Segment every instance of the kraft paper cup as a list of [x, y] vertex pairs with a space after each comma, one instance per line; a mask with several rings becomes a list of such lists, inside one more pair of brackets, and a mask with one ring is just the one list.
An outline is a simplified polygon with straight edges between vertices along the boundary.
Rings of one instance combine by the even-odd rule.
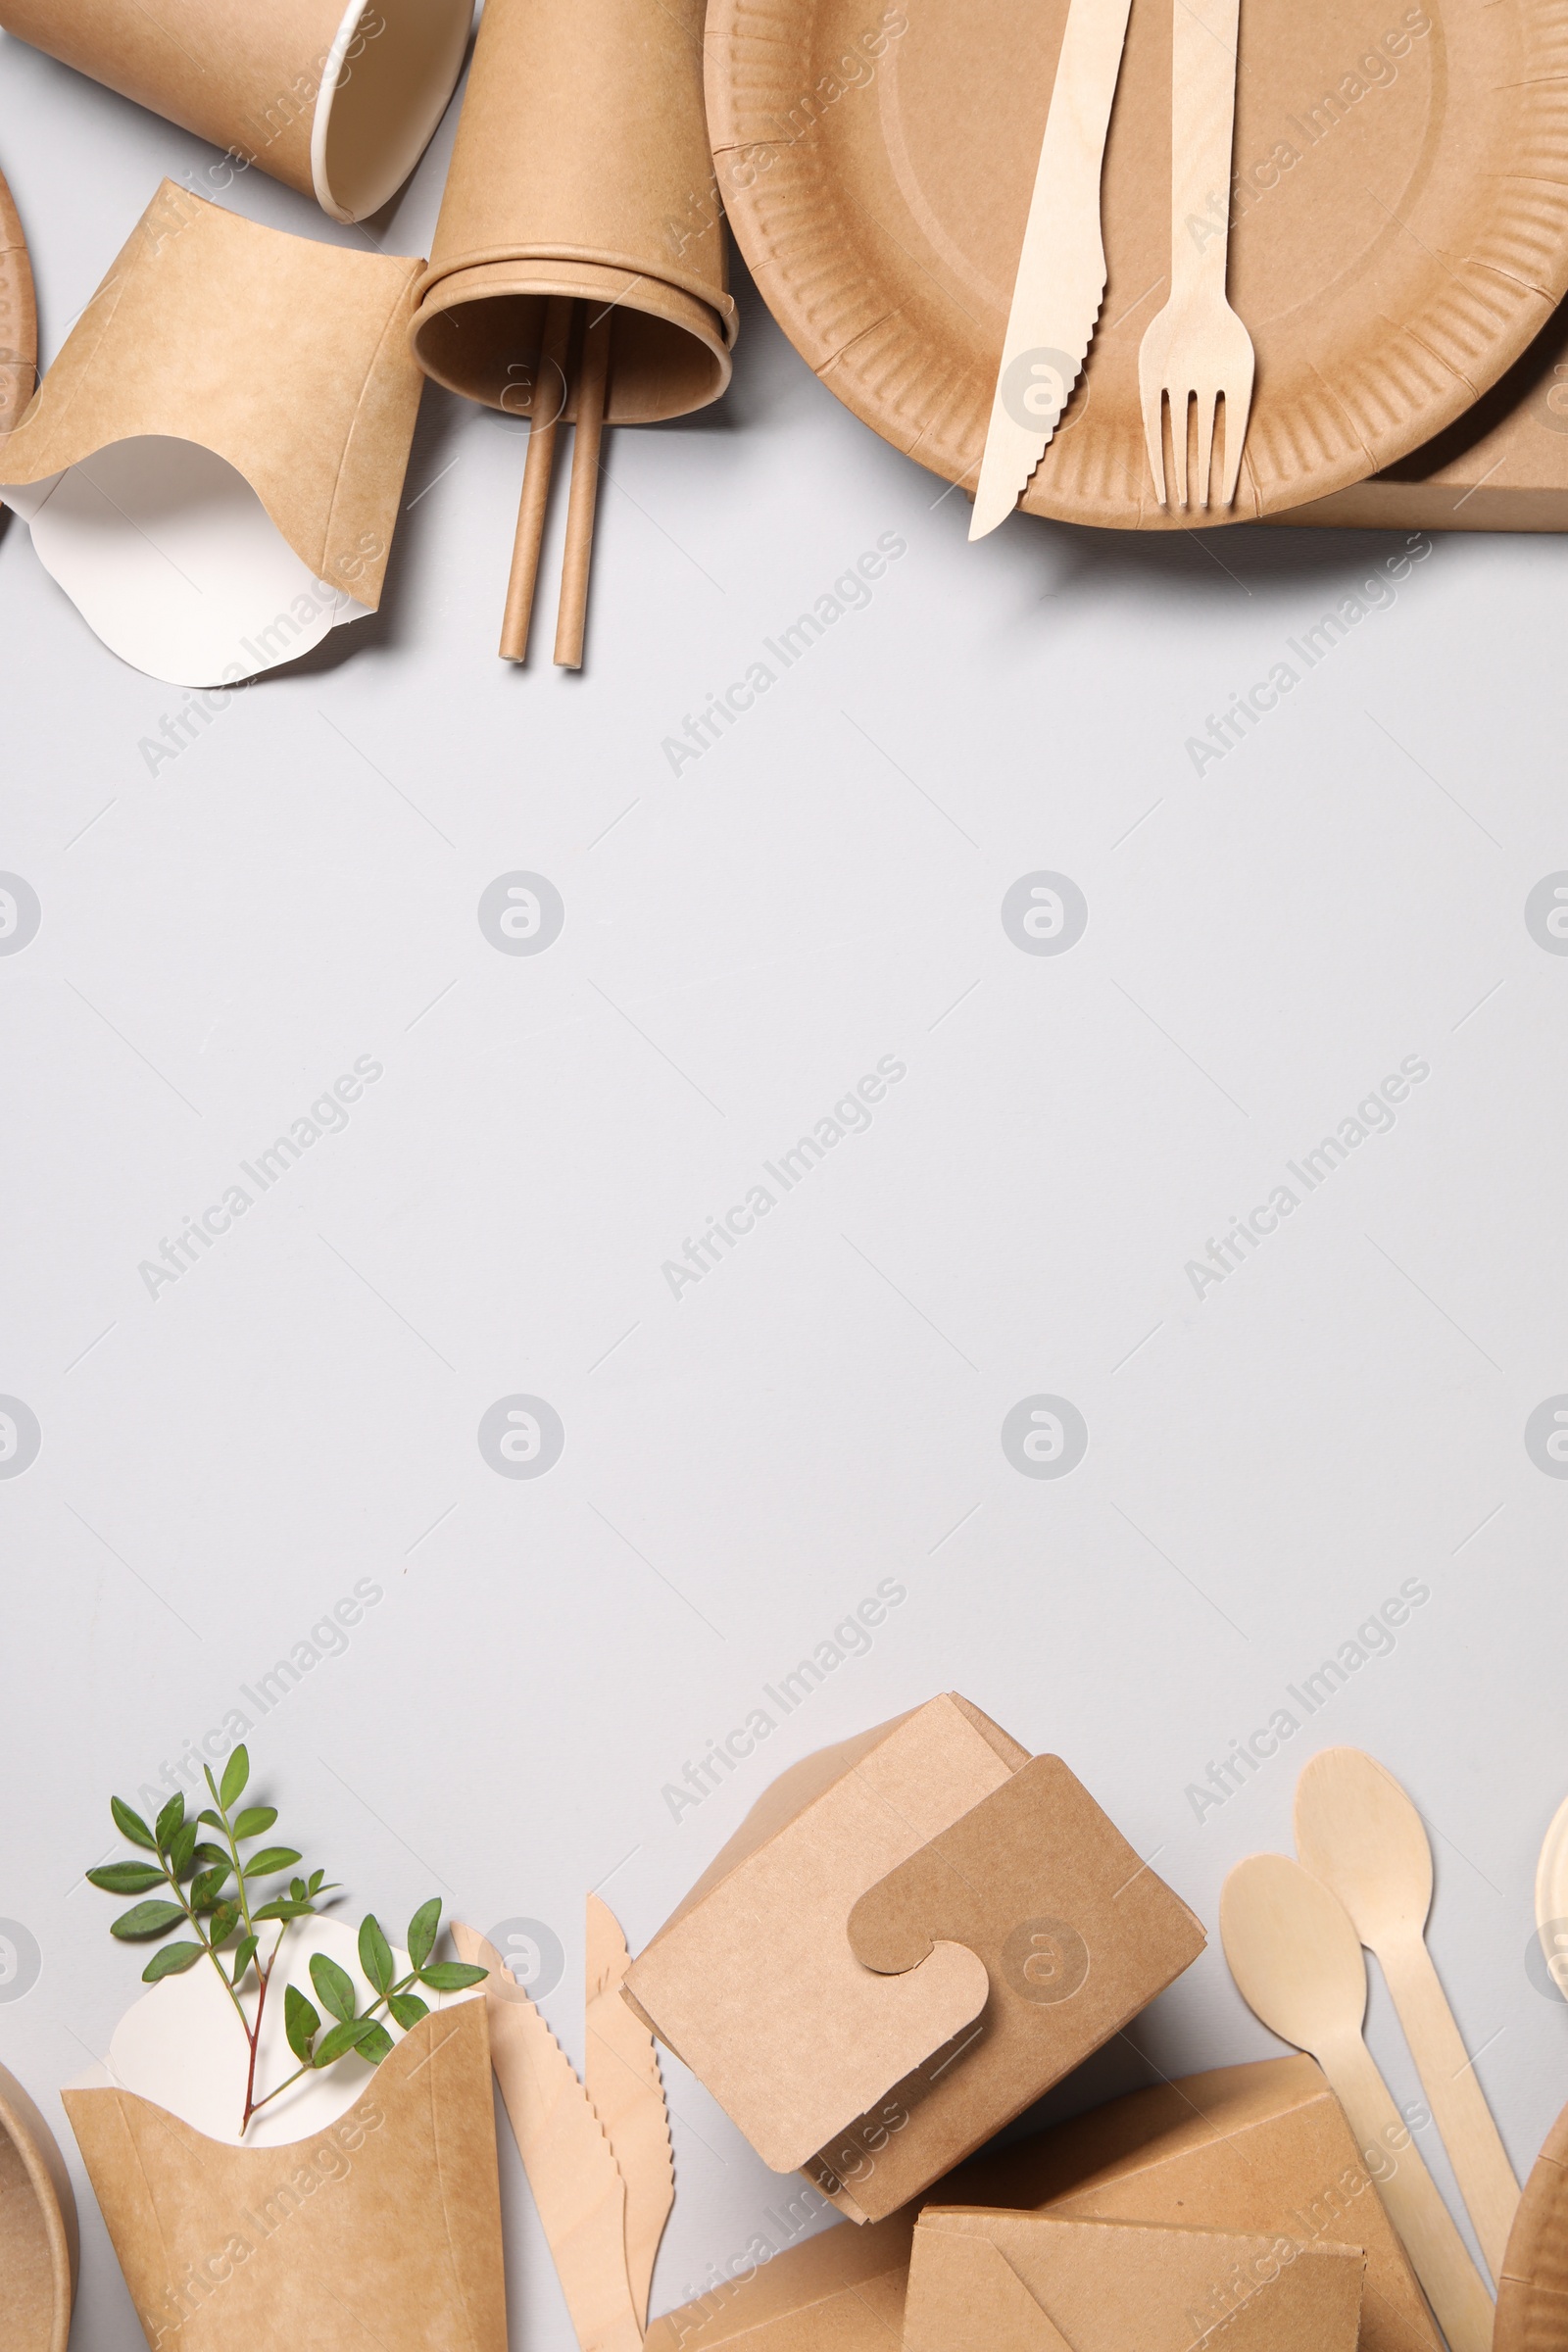
[[441, 119], [461, 72], [473, 0], [0, 0], [0, 25], [52, 56], [312, 197], [337, 221], [358, 221], [384, 205], [413, 171]]
[[413, 331], [413, 350], [424, 371], [449, 388], [491, 407], [528, 415], [546, 298], [567, 294], [613, 311], [607, 422], [651, 422], [701, 409], [726, 389], [736, 329], [703, 103], [701, 0], [486, 0], [449, 178]]

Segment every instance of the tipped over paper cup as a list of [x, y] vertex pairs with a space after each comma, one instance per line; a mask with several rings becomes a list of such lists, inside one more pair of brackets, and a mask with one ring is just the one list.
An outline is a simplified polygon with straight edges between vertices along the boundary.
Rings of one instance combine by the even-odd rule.
[[439, 122], [461, 71], [472, 11], [471, 0], [0, 0], [0, 26], [225, 151], [241, 170], [254, 166], [312, 197], [339, 222], [362, 220], [389, 200], [414, 169]]

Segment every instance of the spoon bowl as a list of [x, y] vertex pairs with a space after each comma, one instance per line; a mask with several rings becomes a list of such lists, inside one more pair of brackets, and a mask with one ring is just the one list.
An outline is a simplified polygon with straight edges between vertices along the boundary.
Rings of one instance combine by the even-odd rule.
[[1309, 1872], [1331, 1889], [1352, 1921], [1363, 1943], [1373, 1948], [1397, 1936], [1421, 1936], [1432, 1905], [1433, 1866], [1430, 1842], [1419, 1812], [1397, 1781], [1373, 1757], [1349, 1746], [1323, 1750], [1306, 1765], [1298, 1780], [1295, 1802], [1295, 1834], [1298, 1856]]
[[1220, 1931], [1231, 1973], [1250, 2007], [1280, 2038], [1317, 2054], [1331, 2044], [1359, 2036], [1367, 2002], [1366, 1967], [1357, 1933], [1335, 1896], [1296, 1860], [1266, 1852], [1243, 1861], [1230, 1872], [1221, 1895]]

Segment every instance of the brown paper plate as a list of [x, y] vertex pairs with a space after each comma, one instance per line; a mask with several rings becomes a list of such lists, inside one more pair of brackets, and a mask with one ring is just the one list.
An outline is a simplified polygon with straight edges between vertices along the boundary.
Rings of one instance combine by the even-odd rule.
[[24, 231], [6, 181], [0, 174], [0, 434], [10, 430], [18, 421], [32, 395], [36, 378], [36, 320], [33, 282]]
[[[1244, 520], [1322, 498], [1394, 463], [1446, 427], [1517, 359], [1568, 287], [1568, 0], [1243, 0], [1229, 291], [1256, 345], [1257, 382], [1236, 506], [1220, 519]], [[707, 32], [707, 93], [720, 187], [739, 243], [776, 318], [825, 383], [883, 437], [949, 480], [974, 482], [1068, 0], [713, 0]], [[1136, 357], [1145, 328], [1164, 298], [1169, 263], [1171, 0], [1136, 0], [1112, 122], [1102, 190], [1108, 287], [1084, 379], [1023, 500], [1025, 511], [1084, 523], [1150, 529], [1191, 526], [1154, 504], [1139, 407]]]
[[1510, 2234], [1498, 2288], [1493, 2352], [1563, 2352], [1568, 2345], [1568, 2112], [1566, 2108], [1551, 2130], [1526, 2184]]
[[7, 2352], [67, 2352], [78, 2257], [77, 2216], [73, 2190], [57, 2142], [29, 2096], [6, 2070], [0, 2067], [0, 2343]]

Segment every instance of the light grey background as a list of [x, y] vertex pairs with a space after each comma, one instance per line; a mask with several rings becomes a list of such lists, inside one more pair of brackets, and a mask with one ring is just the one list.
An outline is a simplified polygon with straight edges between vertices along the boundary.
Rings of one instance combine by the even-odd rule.
[[[970, 550], [964, 501], [869, 435], [810, 377], [745, 282], [735, 388], [705, 417], [609, 438], [586, 674], [550, 669], [560, 511], [530, 669], [494, 658], [524, 431], [427, 391], [381, 616], [250, 689], [156, 777], [139, 747], [185, 699], [109, 657], [43, 573], [14, 517], [0, 531], [6, 674], [0, 864], [37, 891], [41, 927], [0, 969], [6, 1175], [0, 1386], [38, 1416], [39, 1457], [0, 1488], [7, 1777], [0, 1910], [36, 1937], [42, 1974], [0, 2007], [0, 2055], [56, 2118], [83, 2198], [80, 2352], [130, 2352], [140, 2336], [53, 2093], [102, 2048], [139, 1972], [79, 1874], [108, 1847], [107, 1794], [153, 1781], [364, 1578], [384, 1596], [251, 1735], [253, 1757], [310, 1856], [394, 1923], [432, 1890], [476, 1924], [541, 1919], [566, 1951], [546, 2013], [580, 2056], [581, 1898], [600, 1885], [640, 1945], [785, 1762], [953, 1686], [1071, 1765], [1208, 1926], [1235, 1859], [1288, 1841], [1295, 1770], [1319, 1745], [1365, 1743], [1407, 1782], [1437, 1836], [1434, 1951], [1521, 2174], [1568, 2091], [1568, 2015], [1526, 1978], [1534, 1856], [1568, 1781], [1563, 1693], [1565, 1485], [1526, 1455], [1526, 1416], [1568, 1386], [1568, 1294], [1560, 1237], [1568, 964], [1526, 930], [1527, 894], [1568, 863], [1561, 760], [1563, 555], [1553, 540], [1444, 539], [1235, 752], [1197, 774], [1185, 743], [1400, 543], [1274, 529], [1135, 543], [1018, 520]], [[1, 42], [0, 155], [29, 231], [50, 356], [165, 174], [203, 186], [209, 150], [12, 41]], [[666, 2309], [743, 2247], [778, 2187], [701, 2089], [669, 2065], [680, 2194], [654, 2291]], [[1273, 2048], [1233, 1990], [1217, 1947], [1056, 2104]], [[662, 742], [886, 532], [908, 552], [716, 748], [673, 775]], [[1431, 1075], [1241, 1269], [1199, 1298], [1185, 1268], [1408, 1055]], [[354, 1109], [176, 1283], [151, 1298], [137, 1268], [363, 1055], [382, 1067]], [[907, 1596], [722, 1788], [675, 1819], [663, 1789], [886, 1578]], [[715, 1270], [675, 1298], [661, 1268], [886, 1055], [907, 1074]], [[1188, 1789], [1410, 1578], [1431, 1597], [1255, 1780], [1199, 1820]], [[510, 2142], [502, 2143], [516, 2340], [562, 2352], [572, 2339]], [[1004, 1415], [1037, 1393], [1068, 1397], [1088, 1424], [1088, 1455], [1063, 1479], [1020, 1477], [1002, 1450]], [[554, 1405], [565, 1447], [540, 1480], [495, 1476], [476, 1441], [487, 1408], [520, 1393]], [[540, 956], [498, 954], [477, 919], [486, 887], [520, 869], [560, 890], [564, 929]], [[1022, 954], [1002, 926], [1004, 893], [1042, 869], [1078, 884], [1089, 925], [1062, 956]], [[368, 231], [392, 251], [427, 250], [452, 119], [407, 195]], [[225, 199], [260, 221], [355, 241], [255, 172]], [[1402, 2100], [1415, 2080], [1378, 1983], [1371, 2038]]]

